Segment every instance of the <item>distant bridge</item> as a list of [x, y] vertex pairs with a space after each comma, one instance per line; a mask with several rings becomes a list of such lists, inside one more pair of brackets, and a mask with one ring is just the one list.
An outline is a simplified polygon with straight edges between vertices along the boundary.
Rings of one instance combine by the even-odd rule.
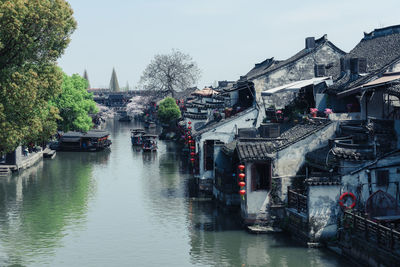
[[151, 92], [142, 90], [135, 90], [116, 92], [112, 91], [108, 89], [88, 89], [87, 91], [91, 93], [93, 93], [94, 101], [97, 103], [110, 107], [125, 107], [126, 105], [132, 97], [137, 96], [147, 96], [151, 94]]

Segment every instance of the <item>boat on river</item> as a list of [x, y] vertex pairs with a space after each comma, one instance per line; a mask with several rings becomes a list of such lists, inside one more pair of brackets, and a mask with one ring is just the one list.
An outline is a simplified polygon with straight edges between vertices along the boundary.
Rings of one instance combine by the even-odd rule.
[[157, 146], [157, 135], [148, 134], [144, 134], [142, 137], [143, 142], [142, 147], [143, 152], [150, 151], [148, 152], [155, 151], [156, 151], [158, 147]]
[[144, 128], [148, 129], [151, 128], [149, 129], [153, 128], [156, 128], [156, 123], [153, 121], [145, 121], [144, 124]]
[[145, 133], [145, 130], [142, 128], [137, 128], [135, 129], [131, 129], [131, 142], [133, 146], [142, 146], [143, 144], [143, 138], [142, 138]]
[[112, 143], [109, 139], [109, 133], [105, 131], [99, 130], [91, 130], [85, 133], [72, 131], [68, 132], [61, 135], [57, 144], [55, 148], [58, 151], [98, 151], [103, 150], [110, 147]]

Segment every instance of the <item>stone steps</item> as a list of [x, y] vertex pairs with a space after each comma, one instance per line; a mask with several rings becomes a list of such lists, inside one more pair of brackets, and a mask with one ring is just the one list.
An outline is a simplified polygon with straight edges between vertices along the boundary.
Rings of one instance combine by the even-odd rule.
[[5, 177], [11, 174], [11, 171], [9, 167], [7, 166], [0, 166], [0, 177]]

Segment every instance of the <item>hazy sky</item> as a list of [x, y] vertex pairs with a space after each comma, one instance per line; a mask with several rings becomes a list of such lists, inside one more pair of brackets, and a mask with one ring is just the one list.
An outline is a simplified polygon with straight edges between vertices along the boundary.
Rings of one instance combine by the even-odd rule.
[[270, 57], [277, 59], [286, 59], [305, 47], [305, 37], [314, 36], [318, 38], [327, 33], [329, 40], [347, 53], [361, 40], [364, 31], [369, 32], [377, 28], [400, 24], [400, 0], [362, 0], [314, 0], [308, 1], [226, 0], [70, 0], [78, 27], [72, 36], [72, 40], [63, 57], [59, 60], [59, 64], [67, 74], [77, 73], [82, 75], [86, 68], [92, 88], [108, 87], [113, 66], [115, 67], [120, 86], [125, 86], [128, 82], [131, 88], [137, 84], [143, 71], [155, 54], [169, 52], [174, 48], [191, 55], [202, 71], [202, 76], [197, 86], [201, 88], [220, 80], [237, 80], [240, 75], [244, 75], [258, 62]]

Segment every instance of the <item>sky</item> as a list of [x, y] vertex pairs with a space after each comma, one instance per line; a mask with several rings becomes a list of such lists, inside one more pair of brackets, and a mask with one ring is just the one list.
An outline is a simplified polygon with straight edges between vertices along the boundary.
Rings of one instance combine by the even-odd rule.
[[285, 1], [251, 0], [94, 0], [69, 0], [78, 26], [71, 38], [71, 43], [58, 62], [62, 69], [69, 75], [76, 73], [82, 75], [86, 68], [91, 88], [108, 88], [113, 67], [115, 68], [120, 87], [128, 86], [132, 89], [136, 87], [144, 70], [156, 54], [170, 53], [174, 48], [190, 55], [200, 68], [203, 75], [196, 85], [199, 89], [223, 80], [237, 80], [253, 68], [254, 64], [272, 57], [278, 60], [287, 59], [305, 47], [305, 37], [320, 37], [327, 34], [329, 40], [345, 52], [349, 52], [363, 37], [363, 32], [370, 32], [377, 28], [400, 24], [400, 0], [324, 0]]

